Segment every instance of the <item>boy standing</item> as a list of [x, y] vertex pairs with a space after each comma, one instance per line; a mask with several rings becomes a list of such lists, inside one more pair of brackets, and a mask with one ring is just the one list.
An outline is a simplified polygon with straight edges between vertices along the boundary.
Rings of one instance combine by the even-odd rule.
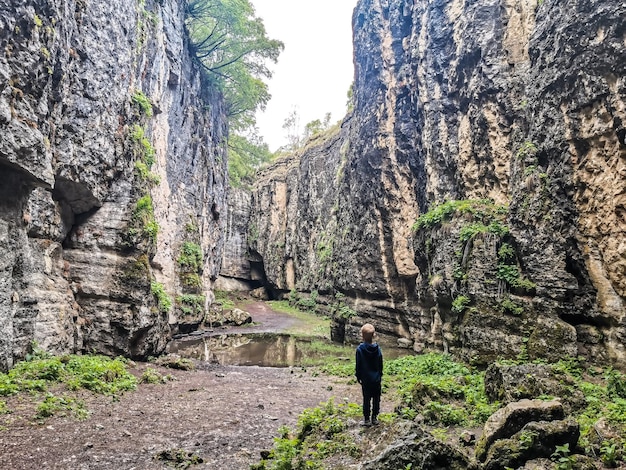
[[376, 330], [372, 324], [366, 323], [360, 330], [363, 342], [356, 348], [356, 368], [355, 373], [357, 380], [362, 385], [363, 403], [363, 410], [364, 420], [362, 426], [378, 425], [377, 417], [380, 410], [381, 388], [381, 383], [383, 371], [383, 360], [382, 351], [378, 344], [372, 341]]

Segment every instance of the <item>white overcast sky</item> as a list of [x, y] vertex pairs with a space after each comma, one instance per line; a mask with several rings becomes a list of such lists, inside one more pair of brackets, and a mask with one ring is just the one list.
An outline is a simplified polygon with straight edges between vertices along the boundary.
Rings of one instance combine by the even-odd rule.
[[270, 64], [274, 74], [268, 85], [272, 98], [264, 111], [257, 114], [257, 127], [273, 152], [286, 143], [286, 131], [281, 127], [291, 111], [295, 109], [300, 117], [300, 133], [305, 124], [316, 119], [323, 120], [326, 113], [332, 113], [331, 124], [344, 117], [348, 90], [353, 80], [353, 73], [351, 17], [357, 0], [251, 0], [258, 17], [262, 18], [269, 38], [281, 40], [286, 46], [277, 64]]

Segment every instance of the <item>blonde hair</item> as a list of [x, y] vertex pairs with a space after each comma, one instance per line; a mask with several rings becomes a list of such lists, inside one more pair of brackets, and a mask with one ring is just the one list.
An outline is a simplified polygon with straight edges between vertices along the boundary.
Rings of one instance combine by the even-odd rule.
[[371, 342], [375, 333], [375, 328], [372, 324], [368, 323], [367, 323], [362, 326], [360, 331], [363, 339], [366, 342]]

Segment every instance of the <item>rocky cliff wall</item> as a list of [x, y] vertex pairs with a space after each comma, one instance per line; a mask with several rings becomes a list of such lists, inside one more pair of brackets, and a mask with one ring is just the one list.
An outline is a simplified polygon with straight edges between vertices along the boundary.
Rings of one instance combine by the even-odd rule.
[[305, 295], [315, 292], [322, 308], [358, 314], [346, 321], [345, 333], [356, 340], [357, 326], [367, 319], [375, 322], [384, 337], [399, 337], [416, 349], [433, 348], [454, 352], [481, 363], [499, 356], [561, 357], [579, 353], [601, 360], [626, 361], [625, 262], [626, 221], [624, 217], [626, 148], [624, 118], [626, 91], [626, 9], [620, 1], [577, 0], [566, 5], [556, 0], [407, 1], [360, 0], [354, 12], [355, 102], [354, 111], [331, 138], [263, 172], [253, 191], [250, 247], [262, 257], [269, 283], [280, 292], [295, 289]]
[[221, 260], [225, 217], [225, 121], [219, 96], [210, 94], [189, 54], [184, 29], [184, 2], [175, 1], [59, 0], [0, 0], [0, 347], [0, 369], [5, 369], [28, 352], [33, 340], [46, 350], [61, 353], [85, 350], [142, 357], [162, 351], [172, 327], [199, 323]]

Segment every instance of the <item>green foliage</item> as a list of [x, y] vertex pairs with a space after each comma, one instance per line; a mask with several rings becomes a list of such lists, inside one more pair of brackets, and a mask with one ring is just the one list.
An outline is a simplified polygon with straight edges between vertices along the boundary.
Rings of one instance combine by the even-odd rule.
[[331, 117], [331, 113], [326, 113], [323, 121], [319, 119], [316, 119], [310, 122], [305, 125], [305, 130], [304, 139], [305, 141], [310, 138], [323, 133], [328, 129], [329, 129]]
[[204, 463], [204, 460], [199, 456], [193, 452], [186, 451], [185, 449], [179, 448], [169, 449], [158, 452], [154, 457], [155, 460], [165, 462], [166, 466], [170, 466], [177, 469], [186, 469], [194, 465], [198, 465]]
[[148, 367], [142, 374], [139, 380], [140, 383], [157, 384], [162, 384], [174, 379], [171, 375], [163, 375], [153, 368]]
[[195, 365], [193, 361], [189, 359], [178, 356], [162, 356], [157, 359], [156, 362], [159, 365], [173, 369], [190, 371], [195, 369]]
[[459, 295], [453, 300], [451, 309], [453, 313], [459, 314], [463, 313], [471, 302], [471, 299], [468, 297], [463, 295]]
[[347, 432], [347, 420], [357, 418], [361, 413], [360, 406], [353, 404], [335, 405], [332, 399], [317, 407], [304, 410], [299, 416], [297, 428], [293, 430], [284, 426], [279, 429], [279, 436], [274, 439], [274, 447], [270, 453], [269, 459], [252, 468], [263, 469], [323, 469], [322, 460], [337, 454], [358, 457], [362, 454], [351, 434]]
[[135, 389], [137, 382], [136, 378], [128, 372], [126, 363], [122, 358], [112, 359], [101, 356], [70, 356], [65, 365], [65, 370], [71, 375], [65, 382], [70, 390], [77, 390], [83, 388], [97, 393], [109, 395], [115, 395], [121, 392]]
[[235, 307], [235, 303], [230, 297], [229, 293], [225, 291], [219, 290], [214, 290], [215, 301], [221, 305], [223, 309], [231, 309]]
[[552, 460], [556, 462], [556, 470], [572, 470], [575, 462], [576, 461], [574, 457], [570, 455], [569, 443], [562, 445], [557, 445], [555, 451], [552, 455]]
[[535, 165], [530, 165], [524, 169], [524, 177], [529, 176], [534, 173], [537, 169], [537, 166]]
[[512, 264], [506, 264], [499, 262], [498, 264], [496, 276], [499, 279], [504, 281], [512, 287], [519, 288], [530, 292], [536, 288], [536, 284], [529, 280], [522, 277], [518, 267]]
[[431, 401], [424, 406], [422, 412], [424, 417], [427, 422], [440, 424], [444, 426], [451, 426], [464, 424], [467, 420], [467, 412], [463, 409], [451, 404], [443, 404], [437, 401]]
[[144, 115], [148, 117], [152, 117], [153, 113], [153, 106], [151, 101], [141, 90], [136, 90], [133, 94], [131, 98], [132, 103], [137, 106], [140, 111]]
[[[136, 386], [136, 379], [127, 371], [125, 362], [121, 359], [112, 359], [102, 356], [81, 356], [74, 355], [70, 356], [39, 358], [20, 362], [6, 374], [0, 374], [0, 395], [9, 395], [24, 391], [46, 391], [49, 386], [55, 383], [64, 383], [69, 390], [87, 389], [97, 393], [115, 395], [126, 390], [133, 390]], [[50, 399], [52, 405], [55, 400]]]
[[154, 296], [158, 307], [161, 312], [166, 313], [170, 311], [172, 307], [172, 301], [170, 296], [166, 292], [164, 287], [161, 283], [155, 282], [151, 282], [151, 292]]
[[318, 295], [319, 297], [318, 291], [313, 290], [309, 297], [305, 297], [297, 296], [297, 300], [295, 302], [295, 306], [302, 310], [309, 311], [316, 311], [317, 305]]
[[135, 161], [135, 169], [140, 179], [148, 182], [152, 185], [156, 185], [160, 184], [160, 178], [156, 173], [151, 172], [147, 164], [140, 160]]
[[155, 161], [155, 157], [156, 153], [154, 148], [145, 134], [145, 129], [139, 125], [133, 125], [131, 129], [131, 138], [135, 144], [135, 158], [142, 162], [147, 166], [148, 170], [151, 168]]
[[335, 301], [331, 306], [330, 311], [332, 316], [337, 319], [348, 320], [353, 317], [357, 315], [357, 312], [345, 303], [345, 295], [339, 292], [335, 293]]
[[37, 411], [35, 418], [40, 419], [44, 419], [52, 416], [60, 412], [70, 412], [78, 419], [87, 419], [88, 413], [82, 401], [78, 401], [72, 398], [62, 397], [58, 397], [50, 393], [49, 392], [43, 402], [39, 403], [36, 409]]
[[521, 449], [526, 450], [532, 448], [538, 436], [538, 433], [534, 431], [529, 431], [525, 430], [520, 433], [519, 440]]
[[618, 460], [622, 460], [622, 456], [619, 448], [617, 442], [606, 440], [601, 443], [600, 449], [600, 454], [601, 460], [606, 467], [613, 468], [617, 466]]
[[533, 157], [537, 154], [537, 149], [536, 145], [531, 142], [526, 141], [520, 147], [516, 154], [516, 158], [521, 159], [528, 157]]
[[518, 316], [522, 315], [524, 311], [524, 308], [518, 305], [513, 301], [507, 297], [501, 301], [500, 306], [503, 312], [512, 314]]
[[198, 272], [202, 270], [203, 264], [203, 255], [201, 246], [193, 242], [184, 242], [181, 247], [179, 256], [177, 261], [181, 267], [187, 271]]
[[508, 243], [503, 243], [499, 249], [498, 252], [498, 259], [503, 262], [507, 262], [511, 260], [515, 259], [516, 254], [514, 248]]
[[462, 213], [470, 210], [470, 201], [454, 201], [447, 201], [430, 209], [427, 213], [420, 215], [416, 221], [413, 227], [414, 230], [418, 230], [426, 228], [432, 228], [440, 224], [445, 221], [450, 220], [457, 211]]
[[268, 147], [256, 133], [252, 132], [246, 136], [234, 133], [229, 136], [228, 145], [228, 160], [229, 182], [232, 187], [244, 187], [251, 183], [254, 175], [259, 168], [271, 161], [272, 155]]
[[324, 233], [323, 233], [320, 239], [317, 244], [316, 248], [317, 256], [321, 265], [325, 265], [332, 256], [333, 250], [333, 245], [332, 240], [327, 239]]
[[192, 290], [196, 290], [202, 287], [202, 279], [198, 274], [194, 273], [185, 273], [181, 278], [183, 286], [188, 289]]
[[186, 294], [178, 296], [176, 299], [178, 306], [183, 313], [189, 315], [198, 315], [204, 313], [204, 305], [206, 299], [204, 295]]
[[156, 220], [150, 220], [145, 223], [145, 224], [143, 228], [143, 231], [146, 236], [155, 244], [156, 240], [160, 228]]
[[133, 216], [134, 219], [143, 225], [144, 233], [146, 233], [151, 240], [156, 241], [156, 233], [158, 233], [158, 225], [155, 226], [156, 222], [154, 219], [154, 211], [151, 196], [149, 195], [144, 195], [137, 201]]
[[610, 397], [617, 398], [622, 398], [626, 399], [626, 376], [615, 370], [611, 368], [607, 372], [605, 376], [607, 383], [607, 391]]
[[263, 79], [271, 77], [271, 73], [266, 64], [268, 60], [275, 63], [284, 46], [280, 41], [268, 39], [262, 20], [255, 16], [254, 8], [249, 0], [192, 0], [188, 3], [186, 23], [190, 38], [192, 50], [211, 80], [222, 90], [225, 98], [227, 115], [229, 116], [231, 127], [235, 131], [248, 128], [254, 123], [254, 114], [258, 108], [263, 108], [271, 96]]
[[[150, 26], [155, 27], [158, 23], [159, 17], [157, 14], [146, 9], [146, 0], [138, 0], [138, 6], [137, 33], [137, 47], [139, 52], [147, 42], [149, 30]], [[85, 0], [81, 0], [76, 4], [83, 3], [84, 5]]]
[[394, 384], [401, 402], [399, 406], [401, 413], [408, 416], [420, 413], [427, 417], [429, 422], [434, 425], [440, 424], [444, 425], [463, 424], [470, 425], [483, 424], [492, 413], [499, 407], [499, 403], [489, 403], [484, 390], [483, 380], [484, 372], [474, 371], [467, 366], [453, 360], [449, 355], [431, 353], [415, 356], [406, 356], [398, 359], [385, 361], [383, 389], [388, 388]]
[[137, 201], [136, 206], [133, 212], [133, 220], [134, 224], [139, 225], [143, 234], [154, 243], [156, 242], [156, 238], [159, 230], [159, 226], [154, 217], [154, 211], [151, 196], [149, 195], [145, 195]]
[[503, 222], [508, 210], [507, 206], [496, 205], [490, 200], [482, 199], [484, 200], [455, 200], [447, 201], [432, 208], [424, 214], [420, 215], [413, 226], [413, 230], [429, 229], [434, 227], [457, 216], [465, 214], [469, 215], [473, 218], [474, 222], [462, 227], [460, 234], [461, 241], [465, 242], [470, 239], [478, 233], [494, 233], [500, 236], [508, 235], [508, 228]]

